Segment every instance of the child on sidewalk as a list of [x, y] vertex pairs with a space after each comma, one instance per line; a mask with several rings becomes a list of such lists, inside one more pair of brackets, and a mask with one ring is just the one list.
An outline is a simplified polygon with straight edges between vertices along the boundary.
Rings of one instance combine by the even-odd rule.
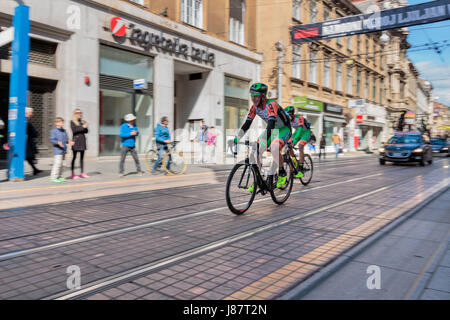
[[67, 150], [66, 146], [69, 142], [72, 146], [74, 142], [69, 140], [68, 135], [66, 131], [63, 127], [64, 123], [64, 119], [60, 117], [56, 117], [55, 124], [56, 128], [52, 129], [50, 133], [50, 141], [53, 145], [54, 156], [53, 165], [51, 173], [51, 182], [57, 183], [67, 181], [62, 176], [61, 178], [63, 163], [63, 158]]

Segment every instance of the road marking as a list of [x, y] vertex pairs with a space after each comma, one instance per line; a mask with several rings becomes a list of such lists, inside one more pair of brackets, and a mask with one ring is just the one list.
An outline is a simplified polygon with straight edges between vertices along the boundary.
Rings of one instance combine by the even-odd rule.
[[365, 197], [394, 187], [404, 183], [409, 180], [417, 179], [409, 177], [393, 184], [379, 188], [369, 192], [364, 193], [360, 195], [312, 210], [303, 214], [300, 214], [261, 226], [248, 231], [219, 240], [184, 252], [140, 267], [134, 268], [106, 278], [84, 285], [82, 289], [75, 292], [65, 292], [45, 298], [45, 300], [55, 299], [58, 300], [65, 300], [75, 298], [110, 285], [116, 283], [141, 275], [153, 270], [183, 259], [206, 252], [254, 235], [261, 232], [310, 216], [324, 211]]
[[[267, 299], [275, 293], [279, 293], [287, 288], [311, 271], [319, 269], [319, 265], [325, 264], [330, 260], [355, 245], [366, 237], [383, 227], [387, 225], [400, 216], [404, 214], [407, 208], [400, 212], [397, 208], [393, 208], [374, 217], [362, 224], [299, 257], [293, 261], [287, 264], [256, 281], [237, 291], [225, 298], [225, 300], [263, 299]], [[402, 203], [408, 203], [408, 206], [413, 206], [423, 201], [424, 193], [419, 193], [412, 199], [408, 199]], [[450, 179], [446, 179], [437, 186], [431, 189], [439, 189], [447, 186]], [[434, 190], [428, 190], [428, 195], [434, 193]], [[428, 268], [429, 262], [423, 272]], [[280, 282], [285, 284], [280, 287]], [[415, 287], [415, 284], [410, 291]], [[406, 296], [408, 298], [409, 292]]]
[[[39, 252], [83, 242], [114, 235], [146, 228], [157, 225], [194, 217], [229, 208], [225, 205], [224, 207], [216, 208], [198, 212], [151, 222], [138, 225], [95, 234], [69, 240], [47, 245], [23, 250], [15, 251], [0, 255], [0, 261], [28, 254]], [[382, 175], [380, 173], [338, 182], [331, 184], [293, 192], [290, 194], [296, 194], [333, 186], [341, 184], [369, 178], [370, 177]], [[253, 202], [258, 202], [271, 200], [270, 196], [255, 201]]]

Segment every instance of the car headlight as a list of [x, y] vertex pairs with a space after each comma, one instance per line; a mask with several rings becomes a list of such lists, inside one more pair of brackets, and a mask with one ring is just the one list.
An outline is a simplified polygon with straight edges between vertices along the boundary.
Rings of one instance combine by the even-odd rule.
[[419, 153], [423, 152], [423, 149], [421, 148], [419, 148], [412, 151], [415, 153]]
[[385, 152], [385, 148], [383, 147], [382, 147], [377, 150], [380, 152]]
[[448, 151], [448, 147], [445, 147], [441, 149], [444, 151]]

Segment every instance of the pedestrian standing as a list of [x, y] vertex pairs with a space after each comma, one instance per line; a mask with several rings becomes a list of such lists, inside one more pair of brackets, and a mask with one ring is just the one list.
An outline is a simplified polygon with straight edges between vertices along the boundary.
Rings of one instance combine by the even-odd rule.
[[64, 123], [64, 119], [58, 116], [55, 121], [55, 128], [51, 130], [50, 135], [50, 141], [53, 146], [54, 157], [53, 161], [53, 165], [51, 173], [51, 181], [57, 183], [67, 181], [62, 176], [63, 158], [66, 153], [68, 142], [73, 146], [73, 141], [70, 140], [66, 131], [63, 127]]
[[119, 177], [124, 177], [124, 163], [128, 152], [130, 152], [135, 162], [137, 170], [137, 175], [142, 177], [143, 173], [140, 166], [139, 159], [136, 150], [136, 138], [139, 134], [139, 130], [135, 124], [136, 117], [132, 114], [127, 114], [124, 118], [125, 122], [120, 127], [120, 136], [122, 141], [122, 145], [121, 156], [119, 167]]
[[26, 160], [33, 169], [33, 176], [38, 174], [43, 171], [38, 169], [35, 165], [36, 160], [35, 156], [38, 152], [37, 147], [35, 140], [39, 135], [37, 131], [31, 123], [30, 121], [33, 115], [34, 109], [30, 107], [27, 107], [25, 113], [27, 120], [27, 127], [26, 132], [27, 136], [26, 141]]
[[[82, 119], [82, 111], [78, 108], [74, 110], [71, 122], [71, 128], [73, 135], [72, 139], [74, 143], [72, 147], [73, 155], [71, 165], [72, 179], [86, 178], [90, 177], [84, 172], [84, 154], [87, 147], [85, 134], [89, 133], [88, 132], [88, 123]], [[77, 156], [78, 153], [80, 157], [80, 176], [75, 175], [75, 163]]]
[[337, 133], [334, 133], [333, 137], [332, 135], [332, 142], [334, 143], [336, 152], [336, 158], [337, 158], [340, 151], [340, 147], [341, 141], [339, 135]]
[[[158, 158], [154, 165], [152, 169], [152, 174], [156, 174], [157, 172], [156, 170], [161, 163], [162, 159], [164, 155], [168, 150], [168, 144], [172, 143], [168, 126], [169, 121], [167, 116], [163, 116], [154, 131], [155, 138], [158, 152]], [[169, 157], [167, 167], [168, 170], [170, 170], [171, 157]]]
[[208, 148], [209, 162], [214, 163], [215, 163], [215, 157], [216, 139], [217, 135], [216, 135], [214, 126], [212, 126], [208, 129], [207, 136], [207, 144]]
[[319, 160], [320, 160], [322, 152], [323, 149], [323, 156], [325, 160], [326, 151], [325, 153], [326, 143], [326, 135], [327, 134], [323, 133], [319, 144]]

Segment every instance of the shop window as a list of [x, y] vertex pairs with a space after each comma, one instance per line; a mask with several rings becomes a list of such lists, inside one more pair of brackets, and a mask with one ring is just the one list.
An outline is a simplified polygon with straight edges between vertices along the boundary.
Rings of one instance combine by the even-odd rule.
[[301, 5], [302, 1], [300, 0], [293, 0], [292, 13], [293, 18], [299, 21], [301, 21]]
[[203, 26], [203, 0], [181, 0], [181, 21], [201, 29]]
[[370, 74], [366, 73], [365, 82], [364, 93], [364, 97], [367, 99], [369, 99], [369, 75]]
[[241, 0], [230, 0], [229, 4], [230, 6], [230, 10], [229, 33], [229, 40], [237, 43], [243, 45], [245, 44], [245, 30], [244, 26], [245, 16], [245, 1]]
[[293, 45], [293, 53], [292, 72], [292, 77], [295, 78], [300, 79], [301, 77], [301, 46], [297, 45]]
[[[55, 55], [57, 47], [56, 43], [30, 38], [30, 46], [28, 62], [33, 63], [46, 65], [52, 67], [56, 67], [56, 62]], [[12, 51], [11, 44], [0, 47], [0, 59], [11, 59], [12, 55]]]

